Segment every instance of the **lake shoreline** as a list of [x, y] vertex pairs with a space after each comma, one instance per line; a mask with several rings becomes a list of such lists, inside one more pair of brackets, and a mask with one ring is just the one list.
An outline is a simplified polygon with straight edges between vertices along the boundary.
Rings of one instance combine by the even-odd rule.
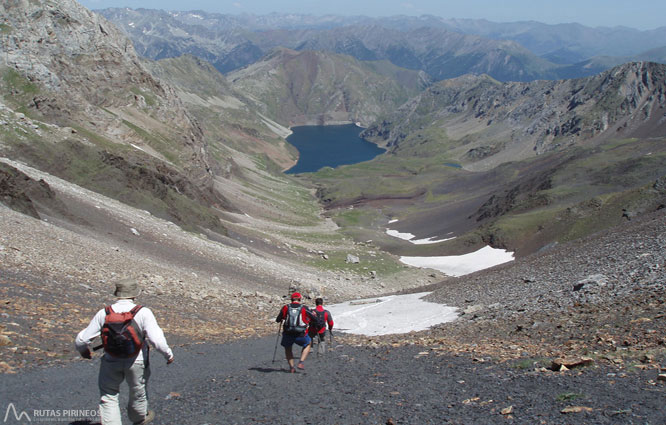
[[291, 135], [285, 140], [298, 150], [299, 156], [297, 163], [292, 167], [284, 171], [285, 174], [295, 174], [309, 172], [315, 172], [326, 167], [334, 168], [341, 165], [349, 165], [371, 160], [387, 150], [361, 137], [363, 129], [358, 122], [338, 125], [333, 124], [312, 126], [290, 126]]

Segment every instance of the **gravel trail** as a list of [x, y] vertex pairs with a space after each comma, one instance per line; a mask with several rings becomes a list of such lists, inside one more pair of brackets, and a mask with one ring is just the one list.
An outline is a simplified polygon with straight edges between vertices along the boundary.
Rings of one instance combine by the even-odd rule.
[[[278, 348], [276, 363], [272, 362], [275, 336], [223, 344], [204, 344], [175, 347], [176, 362], [168, 367], [159, 355], [152, 355], [152, 376], [149, 386], [150, 403], [157, 414], [155, 424], [235, 424], [258, 423], [285, 424], [498, 424], [512, 423], [529, 424], [666, 424], [666, 412], [663, 408], [666, 386], [657, 381], [657, 370], [637, 370], [629, 372], [604, 364], [563, 372], [550, 372], [526, 363], [496, 363], [492, 359], [460, 355], [440, 354], [416, 346], [371, 348], [339, 344], [322, 356], [313, 355], [307, 360], [306, 371], [293, 374], [287, 373], [283, 350]], [[0, 385], [2, 396], [1, 415], [11, 402], [18, 412], [24, 411], [33, 417], [33, 422], [86, 424], [97, 423], [93, 418], [35, 418], [34, 410], [53, 411], [96, 409], [98, 358], [93, 361], [79, 361], [68, 365], [43, 369], [24, 370], [20, 374], [4, 375]], [[566, 407], [577, 407], [581, 413], [561, 413]]]

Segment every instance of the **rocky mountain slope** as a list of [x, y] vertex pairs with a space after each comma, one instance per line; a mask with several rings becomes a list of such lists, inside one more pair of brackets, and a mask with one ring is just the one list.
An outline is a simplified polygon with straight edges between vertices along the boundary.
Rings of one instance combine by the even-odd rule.
[[235, 90], [226, 78], [215, 69], [211, 64], [193, 56], [184, 55], [178, 58], [165, 59], [158, 61], [145, 61], [145, 66], [157, 77], [173, 86], [189, 111], [197, 120], [204, 132], [211, 141], [210, 148], [225, 166], [216, 170], [216, 175], [228, 177], [238, 167], [233, 158], [240, 153], [265, 156], [281, 169], [289, 168], [295, 163], [296, 151], [283, 139], [291, 133], [289, 129], [257, 113], [252, 101], [245, 93]]
[[[3, 155], [22, 160], [93, 189], [121, 198], [134, 205], [153, 210], [157, 214], [193, 228], [204, 224], [223, 232], [212, 207], [223, 209], [233, 208], [213, 186], [212, 162], [207, 141], [200, 126], [186, 109], [174, 89], [153, 77], [140, 62], [129, 40], [104, 18], [90, 12], [73, 1], [55, 3], [15, 1], [2, 4], [3, 27], [0, 38], [4, 53], [0, 63], [2, 75], [1, 95], [6, 123], [4, 128], [1, 147]], [[202, 207], [197, 215], [182, 209], [184, 198], [199, 203]]]
[[286, 49], [278, 49], [260, 61], [240, 70], [229, 73], [227, 77], [232, 87], [253, 100], [257, 110], [284, 125], [324, 124], [358, 122], [367, 125], [375, 121], [377, 117], [396, 108], [430, 82], [423, 73], [398, 69], [389, 63], [361, 62], [350, 57], [315, 51], [298, 52]]
[[[557, 82], [501, 83], [488, 77], [469, 76], [438, 83], [365, 131], [365, 136], [390, 147], [389, 152], [370, 163], [321, 171], [310, 177], [319, 187], [319, 196], [339, 222], [348, 222], [347, 205], [354, 205], [356, 218], [383, 232], [389, 220], [400, 218], [391, 228], [414, 234], [418, 237], [458, 238], [427, 247], [398, 242], [386, 237], [360, 232], [359, 238], [371, 238], [391, 252], [402, 255], [448, 255], [465, 253], [487, 244], [512, 250], [522, 255], [617, 224], [627, 215], [652, 211], [665, 203], [660, 180], [664, 174], [664, 65], [632, 62], [595, 77]], [[346, 183], [350, 178], [360, 183], [352, 186]]]
[[[663, 111], [666, 106], [666, 67], [655, 63], [631, 63], [587, 79], [524, 83], [500, 83], [488, 77], [469, 76], [438, 83], [404, 105], [381, 123], [366, 130], [363, 135], [398, 150], [425, 142], [446, 145], [451, 158], [474, 170], [486, 169], [511, 160], [519, 160], [574, 145], [581, 145], [605, 136], [614, 138], [653, 137], [663, 135], [666, 128]], [[439, 140], [426, 138], [425, 133], [436, 133], [442, 136]]]
[[[67, 288], [80, 267], [87, 269], [96, 241], [103, 244], [96, 255], [112, 262], [96, 268], [98, 276], [81, 277], [89, 284], [99, 285], [100, 295], [115, 276], [130, 273], [146, 283], [152, 279], [151, 264], [163, 262], [166, 268], [160, 274], [175, 288], [185, 285], [178, 296], [204, 297], [210, 283], [262, 291], [269, 296], [284, 295], [291, 285], [311, 292], [343, 295], [339, 290], [357, 278], [375, 288], [403, 286], [396, 278], [403, 270], [394, 257], [348, 241], [330, 222], [322, 218], [312, 191], [280, 174], [294, 162], [294, 152], [283, 140], [289, 130], [253, 111], [247, 98], [235, 91], [215, 68], [191, 56], [148, 64], [137, 57], [129, 40], [109, 22], [72, 1], [54, 2], [16, 1], [2, 4], [0, 108], [1, 203], [32, 217], [13, 218], [13, 211], [3, 207], [3, 251], [11, 256], [2, 261], [4, 274], [16, 266], [28, 273], [52, 278], [54, 294], [62, 284]], [[321, 286], [314, 284], [318, 271], [339, 271], [343, 284], [336, 277]], [[283, 260], [293, 264], [289, 267], [306, 279], [300, 284], [280, 271]], [[83, 250], [58, 248], [49, 234], [57, 234]], [[205, 260], [199, 244], [224, 251]], [[127, 258], [156, 250], [130, 267]], [[113, 262], [107, 254], [122, 251], [125, 259]], [[246, 269], [263, 270], [252, 274], [228, 264], [241, 262]], [[363, 259], [357, 264], [345, 263], [348, 253]], [[187, 248], [165, 248], [179, 238]], [[151, 230], [139, 228], [143, 221], [157, 222]], [[215, 299], [227, 306], [224, 289]], [[252, 259], [232, 260], [252, 251]], [[127, 209], [131, 218], [114, 216]], [[42, 240], [35, 231], [46, 225]], [[137, 251], [123, 251], [135, 242]], [[310, 278], [296, 270], [311, 270]], [[24, 263], [33, 246], [35, 255]]]
[[[438, 84], [403, 108], [405, 138], [385, 122], [375, 134], [391, 144], [393, 151], [371, 163], [320, 172], [313, 177], [322, 199], [342, 228], [323, 215], [311, 187], [279, 173], [294, 157], [282, 138], [288, 130], [264, 114], [256, 113], [250, 90], [242, 92], [210, 65], [192, 56], [144, 63], [109, 23], [68, 1], [14, 1], [2, 3], [0, 106], [0, 372], [18, 375], [1, 381], [3, 395], [40, 404], [28, 407], [62, 409], [64, 400], [95, 408], [96, 396], [85, 388], [67, 392], [34, 392], [35, 388], [94, 377], [95, 363], [78, 364], [74, 374], [72, 337], [111, 296], [114, 280], [130, 274], [143, 287], [140, 302], [153, 308], [178, 356], [174, 366], [156, 365], [159, 385], [150, 397], [166, 422], [197, 423], [231, 418], [242, 422], [281, 419], [288, 403], [266, 397], [266, 390], [292, 379], [332, 380], [337, 396], [323, 401], [318, 393], [308, 393], [308, 404], [330, 408], [330, 422], [408, 422], [414, 418], [426, 423], [586, 422], [603, 423], [661, 421], [665, 357], [663, 304], [666, 185], [664, 181], [663, 68], [652, 64], [631, 64], [594, 79], [548, 84], [503, 84], [488, 78], [469, 78]], [[275, 315], [288, 293], [298, 289], [308, 298], [324, 295], [327, 302], [424, 289], [435, 290], [429, 300], [459, 307], [464, 316], [455, 323], [418, 333], [371, 338], [336, 335], [335, 359], [319, 373], [286, 375], [268, 360], [275, 340]], [[487, 244], [516, 250], [518, 261], [454, 280], [438, 272], [402, 266], [391, 252], [423, 255], [465, 253]], [[390, 218], [392, 227], [425, 236], [456, 234], [457, 239], [419, 247], [384, 234]], [[488, 127], [509, 146], [524, 139], [530, 153], [520, 160], [481, 148], [492, 145]], [[210, 343], [244, 338], [253, 340], [220, 348]], [[317, 422], [322, 411], [309, 409], [306, 417]], [[454, 137], [466, 124], [471, 129], [468, 137]], [[531, 99], [536, 92], [544, 106]]]

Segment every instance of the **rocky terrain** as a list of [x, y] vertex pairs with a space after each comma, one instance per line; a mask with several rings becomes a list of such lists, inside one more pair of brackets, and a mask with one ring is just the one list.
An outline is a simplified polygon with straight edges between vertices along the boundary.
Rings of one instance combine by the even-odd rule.
[[[467, 76], [438, 83], [404, 105], [390, 117], [366, 130], [363, 136], [392, 147], [396, 150], [430, 142], [434, 151], [436, 145], [448, 145], [449, 156], [474, 171], [492, 168], [511, 159], [518, 160], [573, 146], [578, 146], [600, 139], [641, 137], [664, 134], [664, 78], [666, 67], [660, 63], [627, 63], [593, 77], [552, 82], [541, 81], [529, 83], [501, 83], [486, 76]], [[427, 137], [434, 132], [441, 133], [440, 137]]]
[[[71, 331], [85, 324], [99, 307], [112, 300], [113, 282], [125, 275], [137, 278], [143, 289], [143, 301], [162, 312], [166, 330], [177, 340], [220, 341], [262, 335], [272, 329], [273, 320], [285, 297], [297, 289], [309, 298], [322, 295], [333, 301], [432, 284], [444, 276], [433, 271], [402, 268], [390, 273], [368, 269], [396, 261], [384, 256], [370, 257], [368, 249], [340, 236], [334, 223], [324, 220], [310, 226], [281, 224], [243, 214], [236, 214], [228, 236], [196, 234], [184, 230], [175, 224], [11, 160], [2, 159], [3, 167], [9, 166], [22, 183], [11, 192], [3, 192], [7, 179], [0, 173], [0, 194], [18, 199], [17, 193], [32, 193], [26, 189], [42, 185], [52, 196], [30, 199], [24, 204], [37, 213], [37, 218], [0, 205], [0, 277], [1, 333], [3, 337], [0, 360], [4, 372], [11, 372], [21, 367], [72, 358]], [[363, 260], [344, 269], [327, 269], [327, 263], [352, 253]], [[56, 207], [66, 204], [65, 214]]]
[[[318, 195], [333, 217], [343, 223], [348, 205], [354, 205], [356, 215], [377, 227], [384, 226], [392, 219], [400, 220], [391, 228], [414, 234], [419, 238], [450, 239], [437, 245], [420, 246], [372, 237], [384, 248], [396, 254], [412, 256], [459, 255], [488, 244], [526, 255], [554, 243], [572, 240], [619, 223], [623, 215], [653, 211], [665, 202], [660, 181], [664, 174], [664, 65], [649, 63], [628, 63], [594, 77], [553, 82], [501, 83], [487, 77], [467, 76], [437, 83], [364, 131], [363, 135], [379, 144], [389, 145], [389, 153], [376, 158], [371, 164], [358, 164], [335, 170], [323, 170], [308, 177], [318, 188]], [[359, 183], [348, 185], [350, 177]]]
[[[324, 356], [311, 355], [304, 373], [288, 374], [280, 351], [274, 359], [275, 325], [270, 316], [283, 301], [245, 290], [237, 298], [233, 288], [223, 299], [186, 300], [193, 282], [188, 276], [174, 275], [179, 281], [154, 276], [142, 279], [146, 289], [141, 299], [156, 310], [178, 360], [168, 367], [154, 357], [151, 403], [158, 413], [157, 423], [217, 423], [278, 422], [288, 418], [295, 423], [365, 423], [388, 424], [444, 423], [596, 423], [661, 423], [665, 418], [661, 407], [666, 389], [666, 342], [664, 306], [666, 208], [655, 213], [627, 220], [626, 225], [491, 269], [430, 285], [429, 301], [458, 306], [463, 314], [458, 320], [425, 331], [377, 337], [350, 336], [338, 333]], [[0, 274], [2, 304], [0, 308], [3, 366], [6, 376], [0, 387], [7, 400], [16, 400], [20, 409], [95, 409], [96, 395], [76, 383], [95, 381], [97, 363], [76, 359], [71, 346], [72, 330], [82, 327], [107, 296], [105, 285], [89, 278], [109, 269], [113, 259], [88, 240], [84, 265], [71, 260], [38, 266], [44, 254], [35, 256], [33, 238], [49, 247], [40, 229], [52, 225], [3, 210], [2, 216], [12, 224], [3, 228], [0, 254], [11, 267]], [[291, 407], [289, 393], [278, 389], [288, 383], [314, 386], [299, 397], [306, 408]], [[161, 273], [169, 265], [131, 254], [121, 261], [139, 269], [149, 260], [152, 271]], [[69, 234], [48, 229], [48, 236], [79, 257]], [[71, 386], [69, 393], [32, 391], [37, 382]], [[262, 323], [246, 314], [253, 306], [268, 313]], [[66, 267], [72, 279], [52, 279], [47, 273], [61, 272], [57, 267]], [[149, 234], [149, 223], [141, 223], [140, 230]], [[97, 423], [93, 417], [73, 423]], [[236, 275], [240, 280], [251, 272], [245, 270]], [[214, 341], [240, 340], [217, 346]], [[118, 256], [129, 250], [123, 246]]]
[[[664, 303], [666, 224], [666, 188], [663, 177], [664, 66], [636, 62], [587, 80], [503, 84], [486, 77], [469, 77], [438, 83], [400, 109], [405, 137], [396, 136], [400, 126], [373, 127], [374, 136], [389, 139], [394, 151], [373, 163], [326, 171], [310, 180], [280, 173], [297, 157], [283, 139], [290, 131], [278, 121], [293, 122], [306, 108], [278, 118], [274, 109], [257, 110], [251, 81], [230, 81], [201, 59], [187, 57], [150, 63], [138, 58], [129, 41], [113, 25], [72, 1], [50, 2], [18, 0], [2, 4], [0, 74], [0, 393], [18, 409], [95, 409], [95, 363], [79, 360], [71, 341], [99, 308], [110, 301], [115, 279], [135, 277], [143, 289], [139, 302], [152, 307], [177, 355], [174, 367], [156, 365], [152, 401], [163, 424], [275, 422], [312, 423], [664, 423], [663, 403], [666, 361]], [[430, 290], [429, 300], [460, 308], [461, 318], [426, 331], [373, 338], [338, 334], [327, 358], [312, 357], [305, 372], [290, 376], [273, 358], [276, 312], [294, 289], [304, 293], [307, 301], [322, 295], [327, 303], [379, 295]], [[404, 252], [428, 255], [465, 253], [487, 244], [516, 249], [515, 262], [455, 279], [435, 271], [404, 266], [397, 259]], [[325, 54], [282, 50], [283, 64], [267, 68], [307, 76], [322, 86], [314, 71], [324, 63], [350, 60]], [[385, 234], [388, 220], [398, 218], [397, 227], [425, 237], [455, 232], [456, 240], [418, 247]], [[351, 94], [334, 84], [318, 95], [335, 97], [334, 109], [355, 114]], [[292, 410], [285, 384], [305, 386], [304, 412]], [[406, 79], [404, 71], [384, 67], [371, 85], [386, 86], [386, 73]], [[470, 39], [456, 34], [450, 42], [468, 49]], [[333, 390], [328, 397], [315, 390], [318, 382]], [[281, 85], [300, 95], [298, 80]], [[484, 127], [486, 138], [474, 139], [472, 130]], [[314, 193], [331, 200], [325, 212]], [[489, 144], [501, 135], [507, 146]], [[443, 31], [414, 29], [419, 35]], [[41, 391], [56, 386], [69, 391]]]

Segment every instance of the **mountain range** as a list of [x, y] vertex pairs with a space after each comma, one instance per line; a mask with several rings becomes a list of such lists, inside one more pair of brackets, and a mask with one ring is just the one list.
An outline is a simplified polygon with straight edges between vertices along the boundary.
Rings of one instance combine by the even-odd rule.
[[496, 23], [483, 20], [445, 19], [433, 16], [410, 17], [400, 16], [382, 18], [296, 15], [239, 16], [208, 13], [200, 11], [184, 12], [171, 12], [141, 9], [107, 9], [99, 11], [128, 34], [141, 55], [154, 60], [189, 53], [211, 62], [221, 72], [226, 73], [255, 62], [276, 47], [284, 47], [296, 50], [317, 50], [349, 55], [359, 60], [388, 60], [400, 67], [425, 71], [435, 80], [457, 77], [468, 73], [487, 74], [501, 81], [528, 81], [536, 79], [574, 78], [593, 75], [621, 63], [636, 60], [663, 62], [663, 55], [657, 49], [664, 48], [666, 27], [648, 31], [640, 31], [627, 28], [591, 28], [576, 24], [547, 25], [535, 22]]
[[[296, 421], [312, 423], [664, 423], [666, 239], [666, 65], [634, 58], [633, 42], [663, 57], [663, 50], [642, 39], [646, 34], [658, 41], [658, 32], [520, 23], [510, 24], [399, 17], [394, 18], [209, 15], [203, 12], [103, 11], [129, 17], [121, 27], [72, 0], [7, 0], [0, 3], [0, 365], [2, 395], [17, 418], [68, 418], [82, 424], [98, 421], [97, 394], [81, 383], [95, 379], [97, 365], [80, 358], [71, 341], [101, 307], [111, 302], [116, 280], [133, 277], [141, 289], [139, 302], [151, 308], [175, 352], [176, 364], [153, 363], [157, 386], [150, 386], [151, 407], [168, 423], [276, 423], [295, 415], [289, 391], [266, 398], [266, 391], [293, 379], [321, 382], [334, 390], [332, 399], [310, 390]], [[276, 346], [282, 329], [275, 316], [296, 290], [310, 307], [315, 298], [375, 313], [373, 317], [336, 315], [329, 350], [312, 352], [305, 369], [291, 374]], [[387, 149], [371, 161], [300, 174], [284, 174], [300, 157], [288, 140], [293, 125], [361, 122], [365, 138]], [[402, 257], [468, 256], [483, 264], [499, 250], [515, 260], [456, 278], [437, 269], [408, 266]], [[447, 307], [456, 320], [416, 332], [412, 325], [423, 320], [422, 304], [398, 302], [403, 294]], [[393, 335], [350, 335], [351, 328], [363, 328], [372, 319]], [[400, 305], [391, 319], [375, 316], [388, 298]], [[71, 391], [38, 391], [58, 384]], [[563, 71], [580, 78], [560, 78]]]
[[[247, 17], [123, 9], [102, 11], [129, 32], [131, 39], [101, 15], [90, 12], [71, 0], [59, 2], [19, 2], [2, 5], [2, 128], [1, 155], [172, 222], [186, 230], [234, 246], [249, 246], [260, 255], [295, 263], [304, 276], [319, 267], [366, 275], [369, 267], [396, 284], [401, 267], [395, 255], [437, 255], [466, 253], [487, 244], [525, 256], [569, 239], [576, 239], [664, 205], [663, 187], [665, 114], [664, 64], [630, 61], [588, 78], [535, 80], [539, 76], [555, 77], [564, 68], [542, 58], [513, 41], [502, 41], [452, 31], [449, 23], [430, 17], [369, 20], [365, 18]], [[290, 178], [281, 172], [294, 164], [299, 154], [286, 141], [291, 125], [340, 123], [359, 122], [367, 127], [363, 136], [389, 150], [372, 161]], [[46, 191], [35, 191], [33, 182], [22, 192], [20, 170], [5, 167], [5, 198], [18, 209], [73, 226], [90, 221]], [[385, 235], [388, 221], [400, 219], [393, 227], [424, 237], [457, 237], [437, 244], [418, 246]], [[360, 251], [369, 258], [364, 266], [348, 266], [345, 251]], [[337, 261], [319, 262], [323, 245], [334, 251], [325, 255]]]

